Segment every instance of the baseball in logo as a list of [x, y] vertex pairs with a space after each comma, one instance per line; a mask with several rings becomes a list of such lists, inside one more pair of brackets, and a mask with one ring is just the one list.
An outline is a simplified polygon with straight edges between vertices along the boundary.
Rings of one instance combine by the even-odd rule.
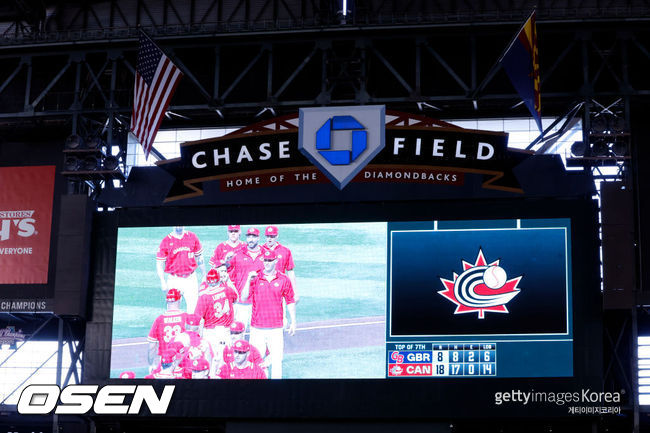
[[441, 277], [440, 279], [445, 289], [437, 292], [458, 306], [453, 314], [477, 313], [479, 319], [485, 319], [485, 312], [505, 313], [509, 312], [505, 305], [521, 292], [518, 283], [522, 280], [522, 275], [509, 279], [504, 268], [500, 266], [500, 259], [488, 264], [480, 247], [474, 265], [462, 259], [463, 271], [460, 275], [454, 272], [452, 281]]

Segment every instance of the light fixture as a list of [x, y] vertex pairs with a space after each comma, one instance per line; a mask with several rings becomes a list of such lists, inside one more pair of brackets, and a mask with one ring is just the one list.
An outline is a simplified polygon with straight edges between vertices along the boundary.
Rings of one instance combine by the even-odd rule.
[[88, 155], [84, 157], [81, 169], [84, 171], [93, 171], [98, 169], [100, 165], [100, 159], [95, 155]]
[[101, 148], [104, 144], [102, 140], [98, 136], [94, 135], [86, 138], [85, 144], [88, 149], [96, 149]]
[[104, 160], [104, 164], [103, 162], [104, 168], [106, 170], [112, 171], [116, 169], [117, 169], [119, 165], [119, 161], [117, 157], [112, 155], [108, 155]]
[[575, 141], [571, 146], [571, 154], [576, 157], [584, 157], [587, 150], [587, 147], [583, 141]]
[[608, 155], [609, 153], [609, 147], [605, 140], [601, 139], [599, 139], [592, 143], [591, 150], [592, 155], [598, 157], [604, 157]]
[[83, 140], [80, 136], [76, 134], [73, 134], [66, 138], [65, 143], [65, 148], [70, 149], [77, 149], [81, 147], [83, 147]]
[[72, 155], [69, 155], [65, 157], [64, 162], [64, 171], [75, 171], [79, 169], [80, 165], [80, 161], [76, 156]]
[[600, 134], [604, 133], [609, 130], [608, 124], [608, 120], [605, 114], [601, 113], [599, 115], [595, 116], [592, 120], [592, 131], [595, 133], [600, 133]]

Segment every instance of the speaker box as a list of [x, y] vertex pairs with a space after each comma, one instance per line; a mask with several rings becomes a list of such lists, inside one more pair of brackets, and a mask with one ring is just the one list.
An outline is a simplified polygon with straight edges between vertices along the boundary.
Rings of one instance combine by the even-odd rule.
[[604, 307], [608, 309], [629, 308], [635, 306], [637, 285], [636, 276], [636, 265], [633, 196], [631, 190], [622, 182], [602, 182], [601, 187], [602, 236], [603, 270], [603, 291]]
[[87, 298], [89, 278], [91, 231], [94, 202], [85, 195], [63, 195], [61, 199], [55, 281], [54, 294], [54, 313], [60, 315], [86, 317], [87, 309]]

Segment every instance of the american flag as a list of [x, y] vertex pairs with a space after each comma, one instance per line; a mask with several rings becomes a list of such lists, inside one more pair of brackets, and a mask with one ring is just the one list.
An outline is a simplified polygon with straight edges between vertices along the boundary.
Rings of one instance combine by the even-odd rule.
[[146, 158], [148, 158], [159, 127], [178, 83], [183, 74], [171, 61], [153, 42], [149, 37], [141, 33], [139, 39], [139, 49], [137, 58], [133, 108], [130, 128], [141, 144]]

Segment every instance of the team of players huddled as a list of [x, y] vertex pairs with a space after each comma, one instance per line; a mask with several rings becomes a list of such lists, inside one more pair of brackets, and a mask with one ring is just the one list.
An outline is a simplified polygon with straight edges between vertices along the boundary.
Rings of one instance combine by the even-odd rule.
[[[284, 348], [284, 331], [294, 336], [296, 329], [296, 301], [294, 265], [291, 251], [278, 242], [278, 227], [269, 225], [265, 231], [266, 243], [259, 245], [260, 233], [256, 228], [247, 229], [245, 242], [240, 240], [240, 225], [228, 225], [228, 240], [218, 245], [209, 261], [210, 269], [206, 274], [201, 243], [195, 234], [178, 225], [161, 241], [157, 255], [157, 269], [162, 291], [166, 294], [166, 311], [155, 319], [148, 336], [148, 357], [150, 374], [145, 377], [165, 379], [180, 378], [251, 379], [282, 378], [282, 367]], [[132, 372], [124, 372], [119, 376], [124, 378], [135, 377]], [[184, 297], [187, 311], [181, 310], [181, 301]]]

